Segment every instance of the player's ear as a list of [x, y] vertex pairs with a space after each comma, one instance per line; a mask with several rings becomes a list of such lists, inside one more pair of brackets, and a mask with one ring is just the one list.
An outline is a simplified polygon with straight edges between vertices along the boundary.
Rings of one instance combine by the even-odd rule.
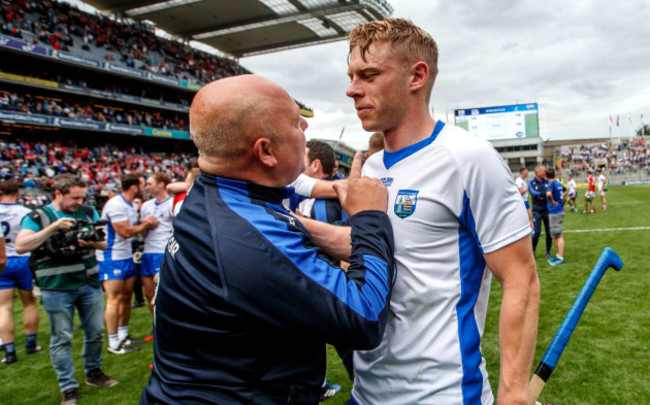
[[423, 61], [419, 61], [411, 66], [410, 87], [411, 91], [418, 91], [425, 86], [428, 80], [430, 72], [428, 64]]

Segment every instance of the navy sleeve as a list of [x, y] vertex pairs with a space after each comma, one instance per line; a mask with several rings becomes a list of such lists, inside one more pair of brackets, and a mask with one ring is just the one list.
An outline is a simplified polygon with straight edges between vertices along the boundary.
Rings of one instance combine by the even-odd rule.
[[[534, 198], [538, 198], [541, 197], [542, 193], [541, 191], [537, 191], [534, 186], [533, 184], [533, 180], [532, 179], [529, 183], [529, 191]], [[545, 189], [544, 192], [545, 194]]]
[[377, 211], [361, 212], [350, 218], [352, 242], [352, 255], [347, 273], [337, 266], [315, 246], [309, 234], [299, 221], [273, 207], [243, 201], [221, 189], [220, 197], [228, 214], [216, 210], [209, 214], [218, 217], [220, 229], [237, 230], [236, 234], [221, 231], [216, 236], [217, 263], [227, 294], [227, 301], [240, 310], [275, 327], [315, 335], [330, 343], [344, 344], [354, 349], [369, 349], [377, 346], [381, 341], [385, 328], [394, 274], [392, 229], [387, 214]]

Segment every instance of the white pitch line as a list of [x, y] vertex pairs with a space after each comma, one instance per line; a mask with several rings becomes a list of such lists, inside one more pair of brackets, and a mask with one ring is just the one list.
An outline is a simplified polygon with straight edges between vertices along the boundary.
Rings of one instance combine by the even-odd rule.
[[565, 230], [562, 232], [567, 233], [575, 233], [596, 232], [601, 232], [618, 231], [639, 230], [650, 230], [650, 227], [631, 227], [627, 228], [614, 228], [596, 229], [574, 230]]

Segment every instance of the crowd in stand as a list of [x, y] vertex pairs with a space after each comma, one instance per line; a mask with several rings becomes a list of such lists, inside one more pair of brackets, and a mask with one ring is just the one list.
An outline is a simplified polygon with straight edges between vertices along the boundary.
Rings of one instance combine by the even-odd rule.
[[103, 76], [95, 76], [87, 75], [82, 77], [78, 72], [71, 72], [68, 66], [59, 65], [60, 67], [50, 65], [46, 69], [53, 68], [52, 72], [45, 70], [41, 67], [38, 69], [22, 69], [15, 66], [4, 66], [0, 67], [0, 71], [25, 77], [48, 80], [58, 83], [88, 90], [97, 90], [112, 94], [114, 98], [120, 95], [127, 95], [157, 101], [174, 103], [185, 106], [189, 106], [192, 97], [191, 93], [151, 86], [136, 85], [130, 85], [121, 81], [115, 82], [114, 78]]
[[[104, 16], [86, 13], [67, 3], [45, 0], [5, 0], [0, 3], [0, 16], [1, 30], [3, 34], [23, 38], [23, 32], [31, 34], [33, 40], [50, 46], [55, 49], [65, 51], [78, 44], [82, 49], [89, 50], [93, 47], [120, 54], [122, 62], [131, 67], [192, 82], [206, 83], [224, 77], [245, 73], [244, 69], [235, 62], [224, 58], [202, 52], [183, 44], [156, 36], [152, 29], [145, 29], [136, 23], [120, 22]], [[107, 54], [106, 60], [114, 59], [112, 54]]]
[[606, 143], [590, 145], [573, 146], [566, 148], [561, 151], [561, 157], [555, 165], [559, 168], [565, 168], [574, 174], [580, 173], [593, 168], [602, 167], [615, 174], [621, 174], [627, 172], [636, 172], [643, 171], [650, 175], [650, 149], [643, 138], [634, 140], [624, 140], [614, 143]]
[[109, 145], [90, 147], [82, 147], [71, 143], [53, 142], [29, 142], [22, 140], [11, 142], [0, 140], [0, 179], [16, 179], [23, 184], [22, 203], [27, 206], [38, 207], [48, 202], [51, 190], [51, 180], [56, 174], [69, 173], [79, 175], [87, 182], [89, 195], [98, 193], [107, 185], [119, 186], [122, 175], [137, 172], [148, 173], [163, 172], [175, 179], [183, 179], [186, 166], [193, 156], [186, 153], [146, 153], [133, 147], [125, 148]]
[[122, 124], [127, 125], [160, 128], [166, 129], [187, 131], [188, 129], [184, 114], [162, 111], [151, 112], [133, 109], [127, 110], [116, 107], [85, 103], [72, 99], [61, 99], [0, 91], [0, 110], [6, 110], [32, 114], [41, 114], [74, 119]]

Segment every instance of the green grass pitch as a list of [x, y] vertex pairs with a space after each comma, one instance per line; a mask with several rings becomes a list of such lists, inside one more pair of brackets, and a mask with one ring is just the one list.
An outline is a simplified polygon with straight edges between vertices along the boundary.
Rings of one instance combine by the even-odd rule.
[[[541, 285], [541, 297], [538, 339], [533, 367], [536, 366], [590, 273], [604, 247], [612, 247], [624, 261], [624, 267], [619, 273], [608, 269], [596, 290], [539, 400], [563, 404], [646, 404], [650, 395], [650, 384], [647, 377], [650, 353], [647, 349], [650, 326], [647, 306], [650, 288], [650, 274], [647, 263], [650, 244], [650, 216], [647, 211], [650, 200], [650, 185], [610, 187], [607, 195], [609, 206], [607, 212], [597, 211], [594, 215], [567, 212], [564, 223], [566, 246], [566, 264], [554, 268], [544, 261], [544, 240], [540, 241], [537, 251], [538, 272]], [[16, 323], [16, 344], [19, 361], [11, 365], [0, 364], [0, 404], [58, 404], [61, 398], [47, 349], [30, 357], [24, 354], [25, 337], [21, 322], [22, 311], [17, 299], [14, 315]], [[97, 388], [84, 385], [81, 355], [82, 330], [76, 330], [73, 345], [77, 369], [76, 377], [82, 384], [80, 388], [81, 404], [136, 404], [150, 374], [148, 367], [153, 355], [153, 343], [141, 344], [142, 351], [118, 356], [105, 354], [103, 370], [110, 376], [121, 381], [115, 388]], [[491, 385], [496, 393], [499, 371], [498, 340], [498, 315], [502, 292], [498, 283], [494, 280], [482, 348], [487, 362]], [[347, 404], [351, 383], [334, 349], [329, 349], [328, 379], [343, 386], [342, 392], [324, 403], [331, 405]], [[133, 310], [130, 329], [132, 336], [143, 337], [151, 332], [151, 317], [146, 307]], [[41, 305], [39, 343], [47, 348], [49, 340], [49, 323]], [[578, 200], [580, 208], [583, 203], [581, 195]]]

